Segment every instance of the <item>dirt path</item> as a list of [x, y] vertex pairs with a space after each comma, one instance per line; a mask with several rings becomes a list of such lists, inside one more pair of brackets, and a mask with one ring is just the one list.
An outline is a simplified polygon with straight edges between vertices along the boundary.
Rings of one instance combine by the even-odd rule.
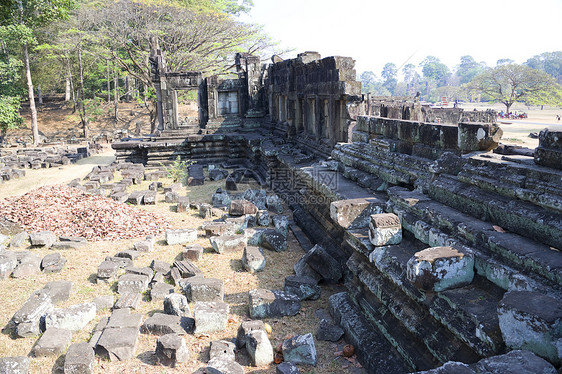
[[25, 169], [26, 173], [25, 177], [8, 181], [0, 185], [0, 199], [12, 196], [17, 196], [22, 195], [38, 187], [56, 184], [66, 184], [76, 178], [83, 178], [91, 171], [94, 166], [99, 165], [107, 165], [112, 163], [115, 159], [114, 150], [108, 149], [103, 152], [88, 158], [80, 160], [74, 164], [66, 165], [59, 167], [44, 169], [35, 169], [37, 170]]

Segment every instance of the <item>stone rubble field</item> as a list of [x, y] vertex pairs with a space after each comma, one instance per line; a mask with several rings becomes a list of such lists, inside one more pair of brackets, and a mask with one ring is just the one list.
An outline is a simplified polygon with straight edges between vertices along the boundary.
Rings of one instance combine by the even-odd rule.
[[201, 173], [187, 188], [173, 183], [159, 170], [132, 171], [135, 167], [109, 170], [95, 167], [85, 180], [75, 180], [68, 186], [59, 185], [39, 188], [21, 196], [0, 200], [0, 217], [19, 224], [21, 231], [0, 234], [0, 276], [3, 287], [0, 296], [4, 310], [0, 319], [0, 372], [114, 373], [121, 372], [161, 373], [166, 372], [227, 373], [361, 373], [365, 371], [343, 339], [343, 330], [336, 325], [329, 314], [328, 297], [342, 289], [336, 283], [342, 276], [340, 268], [332, 269], [318, 265], [330, 255], [316, 245], [306, 257], [300, 243], [311, 245], [293, 222], [290, 212], [277, 196], [259, 188], [252, 188], [238, 177], [236, 191], [225, 192], [226, 173], [211, 172], [214, 178], [201, 180]]

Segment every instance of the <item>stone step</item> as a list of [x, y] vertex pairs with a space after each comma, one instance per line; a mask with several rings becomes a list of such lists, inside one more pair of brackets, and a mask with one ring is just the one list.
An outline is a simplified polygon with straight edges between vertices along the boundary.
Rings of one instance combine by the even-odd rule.
[[[417, 252], [428, 246], [416, 240], [403, 240], [401, 244], [375, 248], [368, 257], [372, 270], [376, 268], [378, 273], [390, 281], [392, 285], [404, 293], [406, 297], [417, 303], [427, 310], [461, 341], [483, 357], [499, 352], [503, 346], [495, 309], [503, 291], [488, 282], [484, 288], [476, 287], [472, 284], [468, 286], [452, 290], [443, 291], [438, 293], [425, 292], [415, 287], [407, 278], [407, 262]], [[453, 294], [457, 292], [463, 292], [471, 294], [470, 303], [447, 303], [442, 300], [449, 300], [444, 295]], [[354, 255], [348, 261], [348, 268], [354, 272], [361, 268], [361, 261]], [[373, 276], [364, 279], [363, 283], [372, 282]], [[373, 294], [380, 294], [380, 290], [372, 289]], [[474, 334], [476, 328], [480, 333]], [[474, 303], [479, 304], [475, 308]], [[364, 248], [364, 252], [369, 250]]]
[[456, 337], [438, 321], [431, 316], [425, 304], [420, 304], [412, 300], [389, 280], [380, 274], [374, 265], [369, 264], [360, 254], [356, 253], [349, 258], [348, 265], [354, 275], [354, 281], [346, 284], [353, 300], [365, 311], [365, 315], [373, 322], [407, 361], [419, 370], [423, 367], [428, 368], [452, 360], [467, 362], [476, 362], [480, 357], [469, 346]]
[[[428, 196], [399, 187], [393, 187], [388, 190], [389, 197], [394, 206], [392, 210], [401, 217], [403, 228], [413, 233], [415, 237], [429, 245], [441, 245], [450, 240], [471, 246], [475, 256], [477, 269], [481, 275], [486, 276], [490, 281], [507, 290], [516, 289], [534, 290], [549, 294], [557, 294], [562, 281], [562, 257], [559, 252], [549, 246], [514, 233], [502, 231], [489, 222], [477, 219], [470, 215], [458, 211], [442, 203], [431, 200]], [[518, 274], [521, 270], [524, 274]], [[507, 216], [508, 212], [503, 211]]]
[[346, 330], [346, 339], [356, 347], [357, 355], [360, 361], [369, 373], [378, 374], [400, 374], [411, 372], [413, 368], [407, 364], [396, 350], [374, 326], [364, 318], [359, 309], [352, 301], [346, 293], [337, 293], [329, 297], [330, 311], [336, 322]]

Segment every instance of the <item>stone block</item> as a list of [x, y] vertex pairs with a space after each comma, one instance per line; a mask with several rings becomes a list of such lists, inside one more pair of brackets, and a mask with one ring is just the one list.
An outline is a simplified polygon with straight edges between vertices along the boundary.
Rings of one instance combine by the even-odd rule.
[[[174, 262], [172, 270], [175, 268], [177, 269], [179, 274], [181, 278], [189, 278], [201, 274], [201, 270], [195, 265], [189, 261], [185, 260], [181, 261], [176, 261]], [[177, 281], [176, 284], [177, 286]]]
[[181, 213], [188, 212], [190, 208], [190, 202], [188, 197], [180, 196], [177, 201], [176, 210], [177, 213]]
[[271, 218], [268, 210], [258, 210], [257, 215], [256, 213], [257, 224], [260, 226], [264, 226], [266, 227], [270, 225], [271, 223]]
[[511, 349], [521, 349], [528, 350], [544, 358], [558, 366], [562, 363], [562, 351], [561, 347], [562, 337], [562, 301], [536, 292], [526, 291], [512, 291], [505, 294], [498, 306], [498, 314], [500, 329], [506, 346]]
[[212, 206], [209, 204], [204, 203], [199, 205], [199, 217], [203, 219], [210, 219], [212, 216]]
[[18, 263], [16, 254], [12, 251], [5, 251], [0, 253], [0, 279], [6, 279], [10, 277], [13, 271], [16, 267]]
[[157, 341], [155, 352], [156, 358], [156, 362], [161, 365], [168, 366], [173, 368], [178, 363], [186, 362], [190, 356], [189, 349], [188, 349], [184, 338], [176, 334], [167, 334], [159, 337]]
[[276, 231], [277, 231], [286, 238], [288, 232], [289, 222], [287, 217], [283, 215], [276, 215], [272, 217], [272, 221]]
[[298, 367], [294, 364], [290, 362], [282, 362], [281, 364], [277, 365], [276, 370], [276, 374], [300, 374]]
[[218, 331], [222, 331], [227, 328], [229, 307], [225, 302], [197, 302], [194, 307], [195, 331], [196, 334], [203, 333], [208, 333]]
[[34, 357], [42, 357], [57, 356], [63, 353], [66, 348], [70, 343], [72, 338], [72, 332], [69, 330], [53, 327], [47, 329], [34, 345], [31, 351]]
[[169, 192], [165, 192], [165, 202], [171, 204], [177, 204], [180, 196], [178, 192], [174, 191], [167, 191]]
[[273, 348], [269, 340], [266, 332], [262, 330], [254, 330], [250, 331], [246, 337], [246, 349], [251, 359], [254, 366], [261, 366], [268, 365], [273, 362], [274, 355]]
[[155, 240], [154, 236], [149, 236], [142, 240], [134, 243], [133, 246], [136, 251], [143, 252], [152, 252], [154, 249]]
[[147, 319], [141, 327], [141, 332], [147, 334], [159, 335], [174, 334], [182, 335], [193, 330], [193, 319], [186, 317], [161, 313], [155, 313]]
[[214, 251], [220, 254], [225, 252], [228, 253], [242, 251], [246, 245], [247, 239], [243, 234], [236, 234], [234, 235], [212, 236], [209, 240]]
[[273, 317], [292, 316], [297, 314], [300, 310], [300, 301], [297, 296], [281, 291], [275, 290], [273, 291], [265, 289], [255, 289], [250, 291], [249, 292], [249, 309], [250, 317], [256, 319]]
[[330, 218], [341, 227], [345, 229], [356, 229], [368, 227], [370, 222], [370, 215], [383, 213], [384, 202], [377, 198], [373, 197], [374, 198], [364, 198], [343, 200], [335, 201], [330, 204]]
[[41, 265], [43, 272], [47, 273], [60, 272], [63, 268], [67, 261], [64, 257], [62, 257], [60, 253], [51, 253], [42, 258]]
[[208, 172], [209, 178], [214, 181], [223, 180], [221, 179], [226, 179], [228, 175], [229, 174], [227, 170], [222, 169], [218, 168], [214, 168], [216, 169], [210, 169]]
[[96, 307], [94, 303], [85, 303], [69, 306], [68, 308], [60, 309], [55, 309], [47, 313], [45, 317], [45, 326], [47, 329], [53, 327], [74, 331], [78, 331], [85, 327], [86, 325], [96, 317]]
[[94, 351], [91, 346], [87, 343], [75, 343], [70, 345], [65, 355], [64, 366], [64, 374], [88, 374], [93, 373], [94, 361], [95, 356]]
[[18, 258], [18, 263], [12, 273], [12, 278], [23, 278], [39, 273], [41, 270], [41, 257], [34, 253], [25, 253], [22, 258]]
[[[137, 327], [122, 327], [118, 328], [104, 328], [98, 341], [96, 347], [102, 351], [102, 355], [107, 356], [110, 361], [124, 361], [135, 357], [135, 353], [138, 342], [139, 328]], [[119, 309], [116, 311], [129, 311], [129, 309]]]
[[370, 215], [369, 232], [369, 241], [375, 246], [395, 245], [400, 243], [402, 239], [402, 229], [400, 219], [394, 213], [382, 213], [378, 214]]
[[168, 295], [174, 293], [174, 286], [171, 285], [166, 283], [160, 282], [156, 282], [151, 285], [150, 294], [151, 299], [154, 300], [160, 299], [163, 300]]
[[187, 299], [191, 302], [222, 302], [224, 298], [224, 281], [220, 279], [199, 277], [191, 277], [185, 281], [183, 290]]
[[48, 313], [54, 309], [52, 301], [48, 294], [40, 292], [34, 292], [13, 316], [12, 321], [16, 326], [16, 336], [22, 337], [37, 336], [40, 332], [40, 320]]
[[248, 214], [256, 214], [259, 208], [251, 202], [247, 200], [232, 200], [230, 204], [229, 213], [232, 216], [242, 216]]
[[317, 360], [317, 354], [313, 338], [311, 333], [307, 333], [309, 334], [296, 336], [290, 339], [285, 340], [282, 345], [283, 356], [285, 361], [297, 364], [309, 365], [316, 366]]
[[97, 273], [97, 279], [102, 280], [108, 280], [115, 279], [117, 276], [120, 267], [118, 262], [105, 260], [98, 266]]
[[450, 247], [431, 247], [416, 253], [407, 263], [407, 277], [409, 281], [417, 287], [426, 290], [431, 290], [438, 292], [450, 289], [464, 286], [472, 282], [474, 275], [474, 258], [472, 254], [461, 252], [454, 248]]
[[238, 363], [234, 361], [230, 360], [224, 360], [220, 358], [215, 358], [208, 362], [204, 372], [208, 374], [244, 374], [244, 367]]
[[212, 360], [218, 358], [222, 360], [226, 360], [235, 361], [235, 349], [236, 347], [234, 343], [227, 341], [222, 340], [220, 341], [211, 341], [210, 348], [210, 359]]
[[303, 276], [293, 275], [285, 278], [284, 287], [285, 292], [296, 295], [301, 300], [316, 300], [320, 297], [321, 291], [317, 281], [313, 278], [307, 276]]
[[189, 245], [185, 246], [182, 252], [182, 256], [184, 260], [191, 261], [198, 261], [202, 259], [203, 255], [204, 249], [201, 245], [195, 244], [191, 245]]
[[156, 260], [153, 260], [150, 266], [151, 266], [152, 270], [157, 273], [161, 273], [165, 274], [169, 272], [170, 270], [170, 265], [168, 262]]
[[263, 250], [259, 247], [255, 246], [246, 246], [243, 253], [242, 260], [242, 264], [244, 269], [251, 273], [259, 272], [265, 270], [266, 260]]
[[72, 288], [72, 281], [57, 280], [59, 281], [52, 281], [47, 283], [43, 288], [39, 290], [34, 292], [34, 294], [38, 293], [42, 293], [47, 295], [51, 300], [53, 304], [55, 304], [69, 300], [70, 293]]
[[246, 345], [247, 340], [247, 336], [253, 331], [260, 330], [266, 332], [266, 328], [262, 320], [251, 320], [242, 322], [238, 329], [237, 334], [236, 343], [238, 348], [240, 349]]
[[13, 356], [11, 357], [0, 357], [0, 373], [13, 374], [25, 374], [29, 373], [29, 369], [30, 359], [25, 356]]
[[167, 244], [170, 245], [189, 243], [194, 242], [197, 238], [197, 229], [170, 229], [172, 230], [167, 230], [165, 235]]
[[147, 290], [149, 281], [149, 279], [146, 275], [136, 274], [125, 274], [118, 278], [117, 291], [119, 294], [134, 293], [141, 293]]
[[27, 246], [29, 238], [29, 234], [27, 232], [23, 231], [14, 235], [11, 239], [8, 246], [11, 248], [18, 248], [22, 247]]
[[464, 153], [468, 153], [474, 151], [488, 151], [497, 147], [504, 131], [495, 123], [458, 123], [458, 148]]
[[227, 192], [222, 190], [223, 189], [219, 189], [216, 193], [213, 194], [212, 199], [212, 203], [213, 207], [229, 207], [230, 205], [231, 199]]
[[133, 191], [128, 197], [126, 202], [133, 205], [140, 205], [144, 204], [144, 195], [146, 191]]
[[166, 314], [175, 315], [182, 317], [192, 317], [192, 313], [190, 309], [188, 300], [185, 296], [180, 294], [173, 293], [168, 295], [164, 298], [164, 311]]
[[272, 229], [268, 229], [263, 232], [261, 239], [261, 244], [264, 248], [278, 252], [285, 251], [287, 248], [287, 238], [282, 234], [276, 230]]
[[115, 301], [113, 295], [105, 295], [94, 298], [92, 301], [95, 304], [96, 308], [96, 312], [97, 312], [109, 309], [113, 307]]
[[266, 197], [266, 205], [267, 209], [278, 214], [284, 213], [283, 212], [283, 207], [282, 202], [278, 195], [271, 195]]
[[321, 319], [316, 335], [317, 340], [337, 342], [342, 338], [345, 332], [342, 328], [336, 325], [325, 319]]
[[316, 245], [308, 251], [297, 263], [295, 267], [299, 269], [298, 275], [305, 275], [317, 279], [315, 274], [311, 272], [302, 265], [303, 262], [307, 264], [314, 272], [320, 275], [321, 279], [328, 282], [336, 282], [340, 280], [343, 275], [340, 263], [335, 259], [320, 245]]
[[207, 236], [233, 235], [239, 230], [239, 226], [233, 223], [225, 222], [205, 222], [202, 226], [202, 228], [205, 232], [206, 237]]

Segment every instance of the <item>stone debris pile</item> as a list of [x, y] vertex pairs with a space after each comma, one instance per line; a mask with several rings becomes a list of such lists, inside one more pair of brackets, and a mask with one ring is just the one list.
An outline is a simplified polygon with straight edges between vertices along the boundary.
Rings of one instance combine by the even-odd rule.
[[127, 239], [156, 234], [167, 228], [168, 223], [164, 217], [137, 209], [101, 196], [88, 193], [72, 187], [58, 185], [41, 187], [19, 197], [8, 198], [0, 201], [0, 215], [20, 225], [28, 232], [50, 231], [57, 235], [62, 235], [76, 237], [83, 237], [91, 241], [123, 239]]

